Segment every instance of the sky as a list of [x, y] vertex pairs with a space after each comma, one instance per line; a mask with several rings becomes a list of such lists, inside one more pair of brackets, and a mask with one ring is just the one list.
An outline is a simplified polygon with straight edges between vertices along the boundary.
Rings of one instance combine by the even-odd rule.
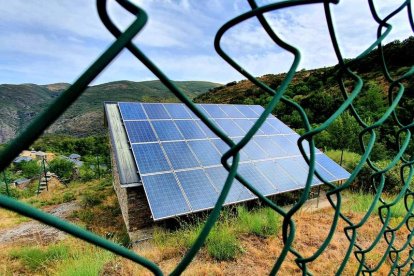
[[[0, 83], [18, 84], [23, 83], [47, 84], [61, 82], [73, 83], [115, 40], [100, 22], [94, 0], [0, 0]], [[199, 80], [223, 83], [245, 78], [218, 56], [213, 45], [215, 35], [218, 29], [229, 20], [249, 10], [249, 6], [246, 0], [131, 0], [147, 12], [149, 19], [146, 26], [134, 39], [134, 43], [172, 80]], [[329, 36], [322, 4], [314, 4], [266, 13], [266, 17], [277, 34], [286, 41], [300, 49], [302, 56], [299, 68], [310, 69], [335, 65], [337, 62]], [[262, 29], [255, 18], [243, 22], [225, 33], [221, 44], [224, 50], [250, 73], [256, 76], [286, 72], [293, 61], [293, 56], [273, 43]], [[367, 0], [341, 0], [339, 4], [331, 4], [339, 44], [344, 57], [350, 58], [355, 57], [376, 40], [377, 24], [370, 14]], [[93, 84], [122, 80], [141, 81], [157, 78], [125, 49], [94, 81]], [[402, 40], [413, 34], [409, 26], [406, 12], [401, 12], [390, 22], [394, 27], [386, 42], [398, 39]], [[108, 0], [109, 14], [121, 29], [126, 29], [135, 18], [126, 12], [113, 0]], [[388, 13], [402, 4], [403, 0], [383, 0], [374, 2], [381, 17], [385, 17]], [[257, 0], [259, 5], [279, 1]]]

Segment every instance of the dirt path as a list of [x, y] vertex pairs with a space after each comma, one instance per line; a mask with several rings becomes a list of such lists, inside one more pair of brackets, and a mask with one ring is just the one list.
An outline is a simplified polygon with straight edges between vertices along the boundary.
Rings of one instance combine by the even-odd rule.
[[[32, 221], [22, 223], [17, 226], [6, 229], [0, 231], [0, 247], [3, 246], [13, 244], [22, 244], [26, 245], [33, 244], [46, 244], [60, 240], [64, 239], [66, 234], [54, 228], [40, 223], [36, 221], [32, 220]], [[66, 203], [60, 204], [46, 209], [45, 211], [60, 218], [65, 219], [76, 210], [80, 209], [80, 206], [74, 201]]]

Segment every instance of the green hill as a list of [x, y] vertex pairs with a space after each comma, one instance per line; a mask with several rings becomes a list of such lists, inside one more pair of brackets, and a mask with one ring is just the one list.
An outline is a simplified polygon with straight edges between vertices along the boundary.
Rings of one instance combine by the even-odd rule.
[[[312, 124], [320, 124], [330, 117], [344, 101], [336, 79], [337, 67], [328, 67], [312, 70], [302, 70], [296, 73], [292, 82], [288, 87], [284, 95], [302, 106], [305, 110]], [[361, 60], [354, 60], [352, 68], [364, 81], [363, 90], [354, 102], [355, 107], [366, 122], [372, 122], [379, 119], [388, 107], [388, 92], [390, 84], [385, 78], [381, 66], [378, 50], [374, 50]], [[263, 91], [249, 81], [244, 80], [237, 82], [232, 82], [222, 86], [210, 89], [210, 91], [195, 98], [195, 102], [212, 103], [255, 104], [266, 106], [271, 99], [271, 95]], [[414, 65], [414, 36], [402, 41], [395, 41], [383, 47], [385, 57], [391, 76], [395, 78], [404, 74]], [[414, 98], [414, 76], [404, 81], [405, 91], [397, 109], [397, 116], [404, 125], [413, 122]], [[378, 152], [383, 152], [385, 156], [390, 151], [396, 148], [396, 136], [395, 123], [391, 118], [379, 129]], [[296, 129], [300, 132], [304, 126], [298, 112], [281, 102], [273, 111], [275, 115], [291, 127]], [[274, 89], [279, 87], [286, 74], [269, 74], [258, 78]], [[317, 141], [321, 147], [326, 146], [336, 148], [340, 145], [332, 145], [332, 141], [337, 140], [334, 134], [330, 136], [323, 132]], [[348, 90], [352, 90], [354, 83], [349, 79], [345, 79], [344, 83]], [[359, 147], [358, 139], [351, 150], [357, 151]]]
[[[103, 132], [103, 101], [137, 101], [174, 102], [178, 101], [172, 93], [158, 80], [152, 81], [135, 82], [129, 81], [117, 81], [89, 87], [73, 106], [68, 109], [58, 121], [49, 128], [48, 132], [80, 136], [85, 136], [93, 134], [98, 134]], [[14, 137], [18, 131], [24, 127], [42, 110], [56, 97], [70, 85], [61, 82], [56, 84], [42, 85], [28, 84], [14, 85], [6, 84], [0, 85], [0, 144]], [[189, 97], [193, 98], [219, 85], [215, 83], [199, 81], [177, 81], [176, 83]]]

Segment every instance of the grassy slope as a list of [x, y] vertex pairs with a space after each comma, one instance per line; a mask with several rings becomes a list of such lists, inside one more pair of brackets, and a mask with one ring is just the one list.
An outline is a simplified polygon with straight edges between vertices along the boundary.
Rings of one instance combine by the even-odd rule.
[[[50, 128], [50, 132], [55, 132], [83, 136], [103, 132], [103, 112], [102, 105], [104, 101], [135, 101], [176, 102], [176, 98], [159, 80], [154, 81], [135, 82], [129, 81], [119, 81], [93, 86], [86, 90], [76, 103], [66, 111], [62, 117]], [[68, 87], [68, 84], [34, 85], [35, 84], [12, 85], [2, 84], [0, 88], [0, 143], [13, 137], [17, 131], [26, 125], [30, 120], [50, 103], [61, 92]], [[198, 81], [181, 81], [175, 83], [191, 98], [195, 97], [220, 84]]]
[[[282, 248], [281, 217], [266, 207], [247, 212], [246, 208], [238, 206], [237, 213], [228, 208], [224, 211], [218, 224], [213, 230], [203, 248], [186, 272], [186, 275], [229, 275], [252, 274], [261, 275], [268, 274]], [[39, 236], [33, 244], [22, 243], [17, 240], [14, 244], [5, 247], [0, 244], [0, 271], [10, 274], [51, 275], [79, 275], [96, 275], [100, 272], [106, 275], [147, 275], [145, 270], [137, 265], [70, 237], [57, 243], [44, 242]], [[24, 199], [28, 203], [46, 209], [61, 203], [75, 200], [83, 208], [73, 213], [69, 218], [73, 222], [101, 235], [120, 241], [124, 240], [125, 232], [116, 196], [112, 188], [110, 177], [106, 177], [100, 180], [93, 180], [86, 183], [74, 182], [67, 188], [60, 186], [51, 193]], [[164, 272], [170, 272], [180, 260], [199, 232], [204, 219], [199, 217], [196, 223], [183, 222], [181, 228], [175, 231], [159, 228], [155, 229], [154, 239], [144, 244], [140, 244], [133, 250], [158, 264]], [[307, 257], [316, 251], [327, 235], [332, 221], [333, 211], [331, 207], [327, 209], [310, 211], [306, 207], [294, 216], [297, 227], [297, 235], [293, 246]], [[333, 275], [347, 250], [348, 242], [342, 229], [347, 225], [340, 219], [335, 236], [323, 255], [310, 265], [310, 269], [317, 274]], [[373, 195], [344, 193], [343, 213], [356, 223], [363, 217], [373, 199]], [[382, 225], [375, 211], [367, 223], [359, 231], [359, 242], [366, 247], [373, 241]], [[0, 230], [16, 227], [29, 220], [0, 209]], [[281, 275], [289, 275], [301, 273], [294, 262], [293, 256], [289, 255], [281, 271]], [[385, 242], [381, 242], [368, 257], [368, 263], [373, 265], [381, 258], [386, 246]], [[402, 201], [393, 210], [391, 225], [396, 226], [406, 213]], [[353, 254], [344, 275], [354, 275], [358, 264]], [[397, 245], [402, 244], [408, 232], [405, 228], [397, 232]], [[345, 154], [345, 161], [350, 162], [355, 158], [354, 154]], [[387, 261], [380, 271], [384, 274], [389, 268]], [[338, 153], [334, 152], [331, 157], [337, 157]], [[93, 265], [84, 265], [92, 261]]]

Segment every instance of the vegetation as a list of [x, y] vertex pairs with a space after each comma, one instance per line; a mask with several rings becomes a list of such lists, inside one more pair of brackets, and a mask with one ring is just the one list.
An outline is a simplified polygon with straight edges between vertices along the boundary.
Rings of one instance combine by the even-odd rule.
[[22, 175], [27, 178], [29, 178], [29, 179], [40, 175], [41, 168], [37, 161], [33, 160], [25, 162], [21, 162], [18, 167], [16, 168], [22, 170]]
[[[103, 111], [103, 103], [106, 101], [131, 101], [154, 102], [177, 102], [178, 100], [159, 80], [141, 82], [123, 81], [112, 82], [89, 87], [75, 103], [49, 128], [48, 133], [57, 133], [80, 137], [90, 136], [96, 134], [102, 135], [105, 131], [104, 123], [101, 123], [104, 116]], [[13, 137], [47, 106], [63, 91], [70, 85], [68, 84], [60, 84], [44, 85], [26, 84], [16, 85], [4, 84], [0, 86], [0, 96], [3, 100], [0, 104], [0, 129], [2, 129], [0, 136], [0, 143], [4, 143]], [[175, 84], [179, 87], [191, 98], [201, 94], [220, 84], [198, 81], [179, 81]], [[15, 114], [18, 116], [10, 116], [10, 114]]]
[[98, 275], [103, 269], [105, 264], [113, 258], [113, 254], [107, 251], [95, 247], [91, 245], [87, 245], [83, 243], [80, 244], [74, 240], [70, 239], [54, 245], [46, 246], [36, 246], [19, 248], [11, 250], [9, 254], [10, 259], [19, 261], [22, 266], [20, 270], [24, 269], [29, 274], [43, 271], [42, 276], [46, 271], [46, 275], [66, 275], [70, 276], [81, 275]]
[[56, 158], [49, 162], [49, 167], [50, 171], [54, 173], [62, 180], [70, 180], [73, 176], [74, 166], [75, 168], [74, 163], [66, 159], [62, 158]]
[[[261, 238], [265, 238], [279, 234], [281, 224], [280, 217], [274, 212], [268, 208], [260, 208], [249, 211], [243, 206], [239, 206], [235, 209], [227, 209], [223, 211], [219, 220], [212, 230], [206, 241], [205, 247], [206, 253], [216, 260], [229, 260], [235, 258], [242, 250], [240, 243], [240, 237], [244, 235], [254, 235]], [[184, 249], [192, 245], [200, 232], [204, 222], [197, 219], [195, 223], [182, 222], [180, 230], [170, 232], [163, 228], [156, 228], [154, 234], [154, 243], [158, 246], [167, 250], [172, 247]]]

